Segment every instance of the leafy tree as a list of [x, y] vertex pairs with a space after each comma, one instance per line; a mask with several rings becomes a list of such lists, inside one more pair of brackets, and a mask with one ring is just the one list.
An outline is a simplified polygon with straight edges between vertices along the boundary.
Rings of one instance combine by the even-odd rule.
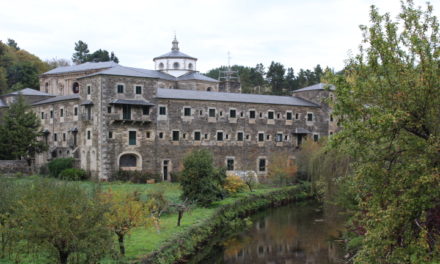
[[278, 185], [282, 186], [293, 183], [295, 179], [296, 174], [297, 170], [297, 166], [291, 162], [293, 161], [288, 158], [288, 153], [275, 153], [270, 157], [270, 161], [268, 167], [268, 175], [271, 180]]
[[20, 50], [16, 41], [12, 39], [8, 39], [7, 41], [7, 45], [10, 47], [15, 49], [16, 50]]
[[58, 58], [53, 58], [49, 60], [46, 60], [45, 63], [47, 63], [51, 69], [59, 67], [62, 67], [71, 66], [71, 61], [67, 60], [68, 59]]
[[105, 215], [109, 227], [117, 236], [121, 255], [125, 256], [125, 249], [124, 240], [126, 235], [130, 233], [133, 228], [137, 227], [150, 225], [155, 220], [151, 216], [146, 203], [141, 201], [139, 192], [134, 192], [126, 194], [113, 192], [110, 190], [101, 194], [101, 200], [111, 208]]
[[285, 70], [284, 66], [280, 63], [276, 62], [272, 62], [267, 72], [266, 77], [268, 82], [272, 89], [272, 94], [278, 95], [282, 95], [284, 93], [283, 89], [284, 83], [284, 78]]
[[26, 104], [22, 96], [20, 95], [15, 103], [11, 104], [9, 108], [5, 111], [0, 129], [0, 159], [19, 159], [24, 158], [28, 160], [32, 159], [36, 153], [40, 153], [46, 150], [47, 146], [42, 142], [38, 140], [38, 136], [42, 136], [42, 132], [40, 130], [40, 121], [33, 111], [30, 110], [30, 106]]
[[39, 87], [38, 70], [29, 62], [19, 62], [7, 68], [7, 78], [8, 86], [12, 88], [12, 90], [18, 90], [29, 87], [32, 88]]
[[182, 196], [183, 200], [188, 199], [189, 201], [193, 201], [202, 206], [209, 206], [214, 201], [222, 199], [223, 195], [223, 185], [226, 177], [224, 169], [218, 169], [213, 167], [213, 158], [211, 152], [205, 149], [195, 150], [185, 157], [183, 162], [184, 168], [181, 175], [181, 179], [180, 183], [183, 191]]
[[111, 235], [107, 227], [104, 216], [108, 209], [96, 198], [97, 192], [87, 193], [81, 186], [71, 183], [64, 183], [47, 180], [39, 180], [29, 185], [27, 191], [19, 201], [17, 211], [24, 240], [31, 245], [44, 251], [53, 254], [53, 258], [59, 263], [66, 264], [71, 255], [76, 255], [76, 258], [82, 259], [84, 263], [95, 263], [99, 260], [111, 249], [113, 242]]
[[79, 41], [75, 43], [75, 47], [74, 49], [75, 51], [72, 57], [72, 61], [77, 64], [80, 64], [85, 62], [88, 60], [89, 52], [88, 45], [84, 42], [80, 40]]
[[358, 205], [357, 212], [351, 222], [355, 224], [352, 229], [362, 236], [362, 243], [354, 259], [354, 263], [440, 263], [440, 106], [440, 40], [438, 19], [433, 15], [433, 7], [428, 3], [426, 10], [416, 8], [411, 0], [402, 2], [402, 9], [397, 22], [392, 21], [389, 14], [380, 14], [377, 8], [372, 5], [370, 13], [371, 26], [361, 26], [364, 38], [358, 55], [349, 59], [343, 75], [333, 75], [329, 80], [337, 87], [336, 92], [335, 114], [341, 117], [341, 124], [344, 129], [332, 138], [331, 145], [353, 158], [353, 176], [349, 178], [354, 197]]
[[286, 88], [289, 92], [297, 89], [298, 87], [297, 80], [296, 82], [295, 74], [293, 68], [289, 67], [287, 70], [287, 73], [285, 77], [285, 86]]

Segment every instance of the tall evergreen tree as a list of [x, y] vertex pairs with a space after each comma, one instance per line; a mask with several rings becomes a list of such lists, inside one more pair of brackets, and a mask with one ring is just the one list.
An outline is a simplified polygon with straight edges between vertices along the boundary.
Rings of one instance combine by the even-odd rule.
[[75, 42], [75, 47], [74, 49], [75, 51], [72, 57], [72, 61], [77, 64], [80, 64], [85, 62], [88, 61], [89, 52], [88, 45], [84, 42], [80, 40], [76, 43]]
[[280, 63], [272, 61], [271, 65], [270, 65], [266, 75], [267, 80], [272, 90], [272, 94], [279, 95], [283, 94], [284, 78], [285, 70], [284, 66]]

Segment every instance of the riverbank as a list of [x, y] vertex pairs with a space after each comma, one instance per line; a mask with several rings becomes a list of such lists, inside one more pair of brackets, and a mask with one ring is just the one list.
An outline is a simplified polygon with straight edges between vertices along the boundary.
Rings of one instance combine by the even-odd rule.
[[193, 254], [211, 237], [215, 235], [217, 231], [232, 228], [239, 223], [235, 220], [241, 219], [254, 213], [262, 209], [270, 207], [276, 207], [294, 201], [302, 200], [308, 198], [309, 194], [306, 192], [307, 188], [302, 185], [294, 186], [269, 190], [260, 190], [250, 193], [243, 193], [236, 197], [226, 199], [215, 204], [213, 208], [203, 209], [210, 210], [206, 215], [197, 222], [178, 233], [174, 235], [161, 246], [150, 253], [137, 259], [134, 263], [157, 264], [174, 263], [180, 260], [184, 260], [184, 258]]

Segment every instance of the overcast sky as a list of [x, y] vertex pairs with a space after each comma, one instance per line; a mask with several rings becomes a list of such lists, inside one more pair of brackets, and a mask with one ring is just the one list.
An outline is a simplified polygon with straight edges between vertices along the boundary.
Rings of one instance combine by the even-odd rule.
[[[198, 58], [198, 71], [205, 72], [212, 68], [227, 64], [227, 52], [231, 52], [231, 64], [254, 66], [260, 62], [267, 66], [273, 61], [281, 62], [287, 67], [293, 67], [296, 71], [300, 68], [311, 68], [318, 64], [331, 67], [337, 70], [342, 68], [350, 50], [355, 52], [361, 40], [359, 24], [368, 24], [368, 14], [371, 3], [377, 5], [382, 12], [387, 11], [395, 17], [400, 9], [400, 0], [267, 0], [257, 1], [223, 0], [142, 1], [126, 0], [122, 1], [68, 0], [9, 0], [2, 4], [0, 11], [0, 40], [11, 38], [17, 41], [20, 47], [27, 50], [43, 59], [60, 58], [71, 59], [75, 42], [82, 40], [87, 43], [91, 52], [100, 48], [115, 52], [121, 65], [153, 69], [153, 58], [169, 51], [175, 30], [181, 51]], [[438, 0], [434, 0], [435, 14], [439, 14], [440, 5]], [[424, 6], [424, 1], [414, 0], [418, 4]]]

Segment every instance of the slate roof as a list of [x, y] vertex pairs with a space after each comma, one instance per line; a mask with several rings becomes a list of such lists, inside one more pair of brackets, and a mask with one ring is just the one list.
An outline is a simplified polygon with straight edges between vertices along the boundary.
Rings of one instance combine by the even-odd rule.
[[5, 96], [14, 95], [23, 94], [21, 95], [38, 96], [55, 96], [41, 91], [29, 88], [24, 88], [24, 89], [7, 94]]
[[36, 102], [31, 105], [37, 105], [53, 103], [61, 101], [74, 100], [79, 100], [80, 98], [81, 97], [77, 94], [74, 94], [72, 95], [58, 96], [51, 98]]
[[198, 72], [191, 72], [189, 73], [188, 73], [178, 77], [177, 79], [178, 81], [189, 80], [199, 80], [211, 82], [219, 82], [218, 80], [211, 78], [202, 74]]
[[81, 64], [69, 66], [62, 67], [58, 67], [47, 72], [43, 73], [43, 75], [50, 74], [57, 74], [73, 72], [77, 72], [91, 70], [102, 69], [114, 67], [118, 65], [118, 64], [112, 61], [108, 61], [106, 62], [88, 62]]
[[197, 60], [197, 58], [195, 58], [179, 51], [177, 50], [173, 50], [169, 52], [154, 58], [153, 61], [157, 59], [166, 58], [187, 58]]
[[177, 79], [173, 76], [159, 71], [154, 70], [150, 70], [138, 68], [128, 67], [117, 65], [117, 66], [98, 72], [85, 76], [79, 78], [79, 79], [98, 75], [110, 75], [127, 76], [136, 77], [155, 78], [164, 79], [174, 81]]
[[151, 106], [155, 105], [146, 100], [135, 100], [119, 99], [115, 99], [111, 101], [110, 104], [114, 104], [131, 105], [147, 106]]
[[294, 93], [297, 92], [306, 91], [319, 90], [323, 90], [330, 86], [330, 90], [334, 91], [336, 86], [322, 83], [319, 83], [317, 84], [300, 89], [293, 91]]
[[303, 99], [297, 97], [289, 96], [280, 96], [264, 95], [248, 94], [232, 93], [214, 92], [200, 91], [188, 90], [168, 89], [158, 88], [156, 98], [172, 99], [191, 100], [221, 101], [224, 102], [240, 102], [245, 103], [266, 104], [283, 105], [302, 106], [319, 107], [319, 105], [313, 103]]

